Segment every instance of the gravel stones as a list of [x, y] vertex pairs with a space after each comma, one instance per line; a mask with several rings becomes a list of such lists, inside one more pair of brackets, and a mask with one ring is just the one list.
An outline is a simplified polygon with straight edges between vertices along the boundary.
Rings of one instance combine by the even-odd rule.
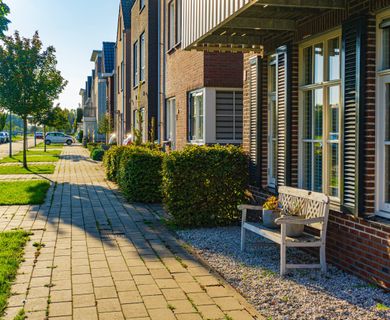
[[[390, 295], [385, 293], [382, 289], [375, 287], [354, 276], [329, 265], [327, 274], [323, 275], [317, 270], [294, 270], [285, 278], [279, 277], [279, 246], [251, 233], [247, 233], [246, 252], [242, 253], [240, 249], [240, 227], [235, 227], [188, 230], [177, 232], [180, 238], [192, 246], [199, 255], [204, 259], [257, 308], [260, 313], [272, 320], [278, 319], [289, 320], [301, 319], [326, 320], [350, 320], [390, 319], [390, 310], [382, 310], [390, 306]], [[288, 249], [287, 258], [289, 262], [309, 263], [317, 260], [314, 257], [300, 250], [294, 249]]]

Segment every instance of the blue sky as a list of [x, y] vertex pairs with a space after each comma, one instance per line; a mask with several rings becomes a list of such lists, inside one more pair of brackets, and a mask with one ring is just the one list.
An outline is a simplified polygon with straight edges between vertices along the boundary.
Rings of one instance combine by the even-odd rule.
[[103, 41], [115, 41], [119, 6], [119, 0], [4, 0], [11, 8], [9, 33], [18, 30], [22, 36], [30, 38], [37, 29], [45, 46], [53, 45], [57, 49], [58, 67], [69, 83], [59, 100], [62, 107], [71, 108], [76, 108], [80, 100], [79, 91], [84, 85], [86, 78], [90, 73], [93, 65], [90, 61], [91, 54], [93, 49], [101, 49]]

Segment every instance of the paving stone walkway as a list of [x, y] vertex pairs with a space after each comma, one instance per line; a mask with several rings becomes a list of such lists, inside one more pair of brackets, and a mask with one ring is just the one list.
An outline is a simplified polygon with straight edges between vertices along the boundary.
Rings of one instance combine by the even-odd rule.
[[0, 207], [0, 231], [21, 228], [34, 232], [25, 250], [25, 258], [14, 285], [5, 318], [11, 319], [24, 307], [29, 319], [73, 319], [78, 320], [101, 319], [173, 320], [228, 319], [241, 320], [262, 318], [238, 294], [182, 248], [173, 235], [162, 226], [156, 212], [162, 208], [126, 203], [118, 192], [115, 185], [105, 180], [102, 166], [89, 159], [87, 151], [79, 146], [65, 147], [52, 179], [53, 184], [49, 191], [45, 204], [41, 206], [16, 206]]

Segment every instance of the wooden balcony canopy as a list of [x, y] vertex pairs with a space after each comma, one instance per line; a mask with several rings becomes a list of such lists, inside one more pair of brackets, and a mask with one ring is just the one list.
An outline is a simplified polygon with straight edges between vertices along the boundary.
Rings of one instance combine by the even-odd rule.
[[319, 15], [328, 10], [344, 10], [346, 6], [346, 0], [211, 0], [183, 0], [183, 18], [182, 22], [183, 34], [182, 43], [187, 50], [191, 50], [241, 52], [261, 52], [264, 40], [280, 32], [296, 32], [298, 22], [313, 16]]

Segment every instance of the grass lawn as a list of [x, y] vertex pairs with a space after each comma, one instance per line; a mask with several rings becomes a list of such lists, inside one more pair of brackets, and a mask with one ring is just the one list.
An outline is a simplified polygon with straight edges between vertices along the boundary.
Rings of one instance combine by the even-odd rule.
[[[36, 150], [32, 149], [34, 150], [28, 150], [27, 153], [27, 161], [30, 162], [57, 162], [62, 151], [60, 150], [48, 150], [46, 153], [42, 150]], [[10, 157], [7, 157], [0, 160], [0, 163], [4, 163], [23, 162], [23, 153], [22, 151]]]
[[33, 205], [37, 204], [41, 204], [45, 201], [46, 194], [51, 184], [47, 181], [41, 180], [36, 180], [34, 181], [24, 181], [4, 182], [0, 182], [0, 205], [25, 205], [29, 204]]
[[0, 166], [0, 175], [19, 174], [53, 174], [55, 169], [55, 165], [32, 165], [28, 166], [28, 169], [23, 168], [21, 165], [9, 165], [5, 166]]
[[[62, 149], [64, 146], [64, 144], [49, 144], [51, 145], [46, 145], [46, 148], [49, 149]], [[37, 144], [36, 148], [40, 148], [42, 149], [44, 148], [44, 144], [42, 141], [41, 143]]]
[[19, 230], [15, 231], [4, 232], [0, 233], [0, 249], [1, 247], [0, 256], [0, 317], [3, 317], [4, 310], [7, 304], [7, 300], [11, 294], [10, 290], [12, 281], [15, 279], [20, 263], [22, 262], [23, 256], [24, 247], [28, 239], [28, 233], [24, 231]]

